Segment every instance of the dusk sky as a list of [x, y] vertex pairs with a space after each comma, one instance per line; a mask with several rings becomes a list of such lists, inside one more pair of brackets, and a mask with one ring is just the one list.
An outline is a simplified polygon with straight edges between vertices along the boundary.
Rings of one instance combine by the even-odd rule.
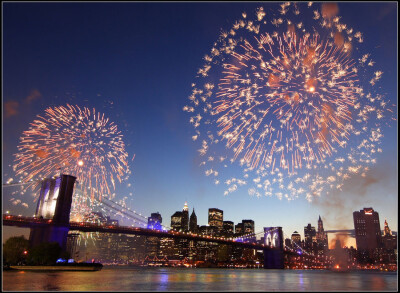
[[[192, 142], [193, 128], [189, 121], [190, 115], [182, 110], [192, 92], [192, 83], [197, 83], [197, 72], [204, 64], [203, 57], [208, 54], [223, 30], [230, 30], [234, 22], [242, 17], [242, 11], [254, 18], [256, 9], [263, 6], [267, 18], [279, 10], [279, 3], [256, 2], [192, 3], [157, 2], [149, 3], [122, 2], [89, 3], [5, 2], [2, 11], [3, 46], [2, 65], [3, 81], [2, 104], [3, 108], [2, 133], [2, 179], [4, 185], [10, 178], [19, 181], [12, 167], [20, 137], [37, 115], [43, 115], [46, 108], [69, 104], [96, 109], [116, 124], [123, 135], [131, 174], [128, 180], [117, 186], [115, 191], [118, 200], [128, 195], [127, 206], [145, 216], [160, 211], [165, 225], [169, 226], [171, 214], [182, 209], [186, 200], [191, 214], [194, 206], [199, 225], [207, 224], [208, 208], [223, 209], [225, 219], [236, 224], [244, 219], [254, 219], [257, 232], [268, 226], [281, 226], [288, 237], [296, 230], [303, 236], [304, 228], [309, 222], [315, 227], [320, 214], [326, 230], [354, 229], [353, 212], [370, 206], [379, 213], [382, 230], [386, 218], [392, 231], [397, 231], [398, 213], [397, 85], [398, 73], [397, 2], [338, 2], [340, 20], [363, 34], [363, 42], [355, 45], [352, 58], [357, 59], [368, 52], [375, 63], [373, 68], [384, 72], [375, 88], [394, 106], [393, 120], [382, 126], [383, 138], [380, 146], [384, 152], [376, 154], [376, 162], [363, 177], [357, 174], [346, 180], [340, 190], [333, 190], [309, 202], [302, 196], [290, 201], [273, 196], [249, 196], [247, 186], [241, 186], [234, 192], [224, 195], [225, 183], [215, 185], [213, 179], [206, 175], [199, 164], [199, 141]], [[36, 206], [30, 192], [15, 196], [16, 187], [3, 187], [3, 212], [33, 216]], [[226, 172], [238, 177], [242, 174], [236, 161]], [[7, 228], [3, 237], [22, 234], [19, 229]], [[321, 3], [313, 3], [312, 10], [320, 9]], [[16, 198], [22, 199], [18, 204], [13, 204]]]

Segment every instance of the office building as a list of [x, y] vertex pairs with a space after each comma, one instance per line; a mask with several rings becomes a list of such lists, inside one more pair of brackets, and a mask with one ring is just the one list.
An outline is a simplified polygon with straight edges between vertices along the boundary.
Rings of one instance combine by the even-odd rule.
[[160, 213], [158, 212], [156, 213], [152, 213], [150, 217], [148, 219], [148, 223], [147, 228], [150, 229], [158, 230], [162, 230], [162, 218]]
[[185, 202], [182, 212], [182, 231], [188, 231], [189, 227], [189, 215], [187, 202]]
[[232, 237], [234, 233], [234, 223], [231, 221], [223, 221], [223, 235], [226, 237]]
[[305, 249], [309, 252], [313, 252], [314, 247], [316, 242], [316, 231], [314, 226], [311, 226], [311, 224], [308, 224], [305, 228], [304, 226], [304, 231], [305, 241], [304, 239], [305, 245]]
[[355, 229], [356, 244], [358, 250], [372, 250], [381, 247], [381, 239], [382, 237], [380, 227], [379, 216], [378, 212], [374, 211], [373, 208], [365, 208], [362, 210], [353, 212], [354, 225]]
[[223, 228], [223, 211], [219, 209], [215, 208], [210, 208], [208, 214], [208, 225], [212, 227], [216, 227], [219, 232], [221, 232]]
[[321, 255], [326, 253], [328, 250], [328, 240], [327, 233], [324, 231], [323, 222], [320, 216], [319, 215], [318, 224], [318, 229], [316, 234], [317, 250], [317, 254]]
[[176, 211], [171, 217], [171, 228], [176, 231], [182, 231], [183, 229], [182, 221], [183, 215], [184, 214], [180, 211]]

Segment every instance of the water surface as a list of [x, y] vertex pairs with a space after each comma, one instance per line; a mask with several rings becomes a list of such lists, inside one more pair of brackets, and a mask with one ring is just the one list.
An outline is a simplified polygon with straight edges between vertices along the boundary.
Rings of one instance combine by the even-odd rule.
[[119, 267], [104, 267], [101, 271], [93, 272], [43, 272], [3, 271], [3, 291], [397, 291], [397, 273], [390, 272], [386, 273], [365, 271], [345, 273], [326, 271], [294, 270], [237, 269], [198, 269], [176, 268], [141, 268]]

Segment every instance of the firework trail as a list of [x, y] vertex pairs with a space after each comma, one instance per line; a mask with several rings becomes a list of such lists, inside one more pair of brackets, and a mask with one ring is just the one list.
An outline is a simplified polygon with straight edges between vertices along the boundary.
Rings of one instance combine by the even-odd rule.
[[[127, 161], [128, 157], [121, 133], [117, 130], [117, 126], [101, 113], [85, 108], [81, 109], [77, 106], [68, 105], [47, 108], [43, 116], [38, 115], [36, 120], [31, 123], [29, 129], [23, 132], [15, 159], [14, 170], [17, 176], [20, 176], [21, 182], [33, 182], [29, 187], [36, 188], [34, 182], [43, 178], [57, 176], [61, 173], [76, 176], [82, 190], [82, 197], [76, 197], [84, 203], [86, 197], [90, 196], [92, 203], [95, 197], [101, 200], [102, 196], [112, 198], [114, 194], [110, 192], [115, 189], [116, 179], [121, 183], [130, 172]], [[79, 203], [75, 202], [75, 206], [79, 206]]]
[[[369, 72], [375, 63], [367, 52], [357, 58], [354, 47], [363, 42], [363, 35], [339, 21], [337, 4], [329, 3], [316, 7], [311, 2], [296, 4], [287, 2], [281, 5], [276, 15], [267, 15], [262, 6], [256, 11], [254, 20], [250, 20], [245, 12], [229, 31], [223, 31], [209, 54], [204, 57], [205, 65], [198, 70], [199, 85], [193, 84], [193, 91], [189, 97], [190, 103], [182, 109], [191, 114], [190, 121], [195, 130], [192, 139], [201, 143], [199, 154], [206, 158], [200, 165], [206, 166], [205, 175], [215, 175], [215, 184], [219, 184], [221, 169], [228, 168], [228, 163], [241, 165], [244, 178], [226, 178], [224, 182], [227, 186], [224, 195], [237, 190], [238, 186], [252, 184], [248, 191], [250, 195], [275, 195], [281, 198], [294, 199], [303, 193], [310, 202], [313, 196], [319, 196], [329, 188], [341, 188], [343, 181], [355, 173], [364, 174], [375, 161], [374, 154], [382, 151], [379, 145], [382, 134], [380, 125], [386, 113], [392, 113], [382, 95], [376, 93], [374, 86], [382, 76], [382, 71]], [[306, 6], [306, 16], [300, 12], [300, 6]]]

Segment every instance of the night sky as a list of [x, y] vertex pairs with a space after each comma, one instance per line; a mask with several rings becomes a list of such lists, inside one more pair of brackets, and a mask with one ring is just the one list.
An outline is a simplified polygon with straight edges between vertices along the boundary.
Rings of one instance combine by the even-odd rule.
[[[38, 114], [42, 114], [46, 108], [69, 104], [92, 108], [103, 113], [116, 123], [123, 134], [132, 174], [129, 180], [116, 187], [117, 198], [129, 197], [127, 203], [130, 208], [148, 216], [153, 212], [160, 212], [166, 225], [170, 225], [170, 217], [176, 210], [182, 210], [184, 203], [188, 202], [190, 214], [194, 206], [200, 226], [207, 224], [208, 208], [218, 208], [224, 210], [224, 220], [231, 220], [236, 224], [243, 219], [255, 220], [256, 232], [267, 226], [281, 226], [288, 237], [296, 230], [302, 234], [307, 223], [317, 226], [318, 215], [322, 216], [326, 230], [354, 228], [352, 213], [365, 207], [373, 207], [380, 215], [381, 229], [386, 218], [391, 229], [397, 231], [398, 207], [397, 121], [392, 121], [391, 127], [383, 127], [382, 152], [377, 155], [377, 162], [370, 170], [367, 177], [354, 176], [345, 183], [341, 192], [337, 190], [310, 203], [303, 198], [290, 201], [273, 197], [249, 197], [246, 186], [224, 197], [224, 184], [215, 185], [198, 165], [198, 145], [192, 142], [193, 129], [189, 122], [189, 115], [181, 110], [187, 103], [199, 68], [223, 29], [229, 29], [245, 10], [250, 16], [262, 5], [268, 15], [280, 7], [277, 3], [236, 2], [228, 3], [129, 3], [41, 3], [5, 2], [3, 6], [2, 24], [3, 36], [3, 88], [2, 161], [3, 185], [10, 178], [16, 179], [12, 166], [20, 136]], [[376, 68], [385, 72], [379, 83], [379, 91], [393, 104], [397, 105], [397, 2], [338, 2], [339, 14], [343, 22], [363, 33], [364, 42], [356, 47], [363, 52], [370, 53]], [[8, 210], [12, 214], [33, 215], [36, 207], [29, 192], [22, 197], [29, 207], [11, 204], [13, 187], [3, 187], [3, 213]], [[22, 230], [7, 228], [2, 240], [13, 234], [20, 235]], [[321, 3], [314, 3], [314, 9], [319, 9]], [[393, 116], [397, 117], [397, 107]]]

